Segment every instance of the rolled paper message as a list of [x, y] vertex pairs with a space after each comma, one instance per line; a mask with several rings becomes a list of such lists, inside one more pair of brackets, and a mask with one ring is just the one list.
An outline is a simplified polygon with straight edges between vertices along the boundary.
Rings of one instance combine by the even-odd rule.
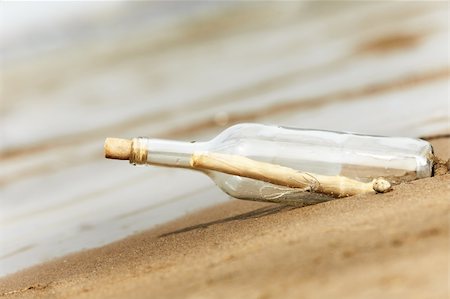
[[300, 188], [306, 191], [315, 192], [330, 195], [336, 197], [343, 197], [367, 193], [383, 193], [390, 190], [391, 184], [386, 180], [382, 178], [378, 178], [366, 183], [341, 176], [329, 176], [316, 174], [308, 172], [302, 172], [291, 168], [273, 164], [254, 160], [241, 156], [216, 153], [200, 152], [196, 152], [192, 155], [191, 162], [192, 167], [200, 169], [217, 171], [225, 173], [254, 179], [278, 185], [294, 188]]

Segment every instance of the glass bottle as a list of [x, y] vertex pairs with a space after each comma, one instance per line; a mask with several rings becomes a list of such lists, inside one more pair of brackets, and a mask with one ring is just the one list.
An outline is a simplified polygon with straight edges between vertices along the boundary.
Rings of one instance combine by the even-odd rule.
[[193, 166], [192, 158], [195, 153], [211, 153], [234, 157], [243, 157], [252, 163], [259, 163], [266, 166], [283, 167], [310, 175], [312, 184], [322, 184], [314, 178], [318, 176], [343, 178], [367, 184], [380, 176], [392, 184], [431, 176], [433, 161], [432, 147], [428, 142], [418, 139], [402, 137], [382, 137], [330, 131], [291, 128], [256, 124], [239, 124], [228, 128], [208, 142], [185, 142], [146, 138], [134, 138], [131, 143], [130, 163], [137, 165], [153, 165], [185, 168], [204, 171], [224, 192], [235, 198], [250, 200], [302, 204], [310, 204], [329, 200], [335, 197], [331, 194], [311, 192], [311, 189], [298, 188], [244, 176], [231, 174], [209, 169], [200, 169]]

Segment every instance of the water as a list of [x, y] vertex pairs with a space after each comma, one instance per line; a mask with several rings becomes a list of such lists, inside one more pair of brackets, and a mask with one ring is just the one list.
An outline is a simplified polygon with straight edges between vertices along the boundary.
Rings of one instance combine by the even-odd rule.
[[[2, 6], [2, 14], [11, 12], [11, 18], [2, 18], [2, 24], [13, 25], [18, 15], [36, 15], [30, 23], [13, 26], [0, 26], [9, 39], [1, 44], [2, 65], [0, 119], [0, 275], [6, 274], [71, 252], [103, 245], [207, 206], [229, 200], [207, 177], [199, 173], [173, 169], [133, 167], [125, 163], [103, 159], [103, 140], [108, 136], [125, 137], [147, 136], [185, 140], [206, 140], [234, 122], [258, 122], [296, 127], [350, 131], [372, 134], [407, 136], [418, 136], [448, 131], [448, 30], [446, 10], [439, 3], [393, 4], [342, 4], [334, 6], [295, 3], [275, 4], [245, 4], [237, 9], [232, 5], [181, 4], [174, 9], [172, 4], [150, 4], [146, 6], [109, 2], [97, 5], [87, 17], [69, 5], [58, 17], [50, 6], [65, 4], [39, 3], [40, 12], [31, 4], [23, 3], [13, 13]], [[379, 44], [385, 37], [403, 36], [418, 34], [412, 43]], [[39, 38], [29, 39], [35, 31]]]

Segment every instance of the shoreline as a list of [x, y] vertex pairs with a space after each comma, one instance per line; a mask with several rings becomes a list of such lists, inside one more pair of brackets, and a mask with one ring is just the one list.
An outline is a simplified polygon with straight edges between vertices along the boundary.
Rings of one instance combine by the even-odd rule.
[[[125, 297], [140, 298], [151, 296], [162, 298], [281, 298], [296, 298], [300, 295], [305, 298], [339, 297], [346, 298], [424, 298], [445, 298], [448, 293], [448, 283], [449, 222], [448, 189], [450, 174], [397, 185], [393, 191], [385, 194], [355, 196], [299, 208], [272, 204], [235, 200], [206, 209], [102, 247], [76, 253], [0, 278], [0, 293], [2, 298], [17, 298], [23, 296], [30, 298], [121, 298]], [[432, 140], [436, 155], [448, 159], [450, 138], [437, 138]]]

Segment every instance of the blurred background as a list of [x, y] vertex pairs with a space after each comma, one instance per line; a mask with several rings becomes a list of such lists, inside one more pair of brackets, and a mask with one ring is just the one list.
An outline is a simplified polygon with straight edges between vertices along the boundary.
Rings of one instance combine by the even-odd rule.
[[128, 138], [142, 136], [187, 140], [207, 140], [228, 126], [240, 122], [256, 122], [297, 127], [351, 131], [363, 133], [417, 137], [449, 132], [449, 7], [447, 2], [283, 2], [279, 3], [261, 2], [107, 2], [4, 2], [0, 3], [0, 253], [0, 276], [71, 252], [102, 245], [210, 205], [229, 200], [206, 176], [182, 170], [158, 168], [136, 168], [124, 163], [103, 159], [103, 140], [109, 136]]

